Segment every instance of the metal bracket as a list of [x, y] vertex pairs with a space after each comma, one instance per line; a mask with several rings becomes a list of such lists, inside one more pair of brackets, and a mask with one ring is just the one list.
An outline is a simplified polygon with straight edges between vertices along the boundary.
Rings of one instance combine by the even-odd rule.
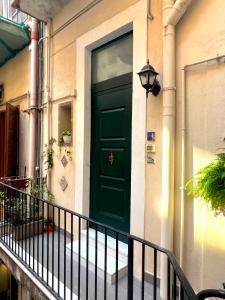
[[22, 112], [30, 114], [30, 113], [32, 110], [43, 111], [44, 107], [39, 107], [33, 106], [24, 110], [22, 110]]
[[176, 90], [176, 87], [165, 87], [161, 90], [165, 91], [172, 90]]

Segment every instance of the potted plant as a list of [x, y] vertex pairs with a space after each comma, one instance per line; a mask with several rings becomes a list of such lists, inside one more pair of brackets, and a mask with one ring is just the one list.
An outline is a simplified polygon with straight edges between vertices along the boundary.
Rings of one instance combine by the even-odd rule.
[[44, 229], [47, 233], [52, 233], [54, 230], [54, 223], [52, 219], [53, 218], [47, 218], [49, 219], [45, 220], [45, 224]]
[[25, 190], [27, 188], [28, 184], [28, 178], [24, 177], [19, 178], [19, 177], [17, 178], [10, 178], [6, 180], [6, 183], [11, 186], [17, 189], [20, 189]]
[[71, 135], [71, 131], [67, 130], [65, 131], [64, 131], [60, 134], [58, 143], [60, 147], [61, 146], [64, 144], [71, 144], [71, 139], [72, 141]]
[[48, 143], [49, 144], [45, 144], [45, 151], [43, 153], [43, 158], [45, 158], [44, 163], [46, 166], [47, 164], [47, 170], [53, 169], [52, 168], [54, 164], [53, 157], [54, 152], [53, 147], [54, 143], [56, 143], [56, 139], [55, 138], [51, 138]]
[[216, 214], [221, 213], [225, 215], [225, 153], [221, 153], [217, 155], [215, 160], [205, 167], [199, 170], [199, 171], [192, 179], [188, 181], [187, 185], [188, 195], [191, 195], [195, 197], [199, 197], [205, 201]]
[[[30, 182], [30, 193], [35, 196], [46, 200], [50, 203], [51, 203], [52, 203], [55, 197], [47, 187], [47, 184], [46, 179], [43, 179], [42, 184], [37, 186], [34, 183], [34, 181], [31, 177]], [[53, 207], [51, 204], [49, 206], [49, 210], [47, 214], [48, 215], [47, 219], [44, 220], [44, 230], [49, 233], [54, 231], [54, 223], [52, 217], [52, 211]]]
[[[46, 215], [44, 202], [37, 198], [41, 198], [51, 202], [54, 198], [53, 194], [49, 191], [47, 187], [46, 181], [44, 178], [41, 183], [37, 185], [32, 177], [28, 181], [27, 192], [34, 197], [29, 196], [22, 198], [20, 198], [15, 195], [10, 194], [10, 198], [5, 197], [5, 216], [6, 220], [10, 226], [8, 230], [12, 233], [13, 238], [18, 241], [35, 235], [40, 234], [44, 231], [45, 227], [45, 222], [44, 215]], [[50, 210], [47, 214], [50, 216], [52, 207], [50, 204]]]
[[22, 199], [15, 197], [10, 198], [5, 200], [5, 214], [6, 220], [10, 226], [13, 238], [18, 241], [35, 235], [43, 233], [43, 226], [42, 217], [37, 213], [39, 209], [39, 204], [35, 198], [31, 200], [32, 199]]

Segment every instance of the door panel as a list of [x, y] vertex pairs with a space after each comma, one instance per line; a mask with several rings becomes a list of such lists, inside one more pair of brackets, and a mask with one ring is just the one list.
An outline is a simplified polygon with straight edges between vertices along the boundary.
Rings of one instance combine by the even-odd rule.
[[18, 175], [18, 141], [19, 119], [19, 110], [18, 108], [7, 103], [6, 105], [5, 124], [5, 148], [4, 169], [4, 176], [7, 177], [14, 176]]
[[126, 74], [94, 85], [92, 93], [92, 133], [91, 156], [91, 217], [98, 221], [129, 232], [130, 226], [130, 183], [131, 161], [131, 123], [132, 101], [132, 74]]

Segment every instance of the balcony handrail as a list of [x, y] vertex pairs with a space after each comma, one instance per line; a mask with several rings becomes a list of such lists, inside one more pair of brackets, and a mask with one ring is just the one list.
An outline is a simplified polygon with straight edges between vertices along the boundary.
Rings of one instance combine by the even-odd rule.
[[207, 289], [202, 291], [197, 294], [199, 300], [202, 300], [213, 297], [223, 299], [225, 299], [225, 290], [209, 289]]
[[[35, 203], [36, 206], [41, 207], [43, 213], [49, 215], [49, 211], [53, 210], [53, 220], [57, 219], [57, 226], [61, 231], [62, 221], [60, 222], [61, 215], [64, 215], [64, 235], [65, 237], [67, 228], [66, 221], [66, 216], [70, 216], [71, 224], [71, 240], [73, 240], [75, 234], [73, 233], [72, 223], [74, 223], [74, 217], [76, 217], [79, 222], [79, 230], [78, 234], [80, 243], [81, 229], [81, 221], [86, 221], [88, 231], [90, 224], [94, 225], [95, 231], [96, 233], [100, 229], [104, 229], [103, 231], [107, 240], [110, 232], [116, 235], [117, 247], [117, 260], [118, 258], [118, 239], [122, 237], [128, 241], [128, 285], [129, 287], [129, 281], [133, 289], [133, 280], [134, 276], [133, 272], [133, 255], [135, 250], [134, 246], [134, 242], [142, 245], [142, 285], [145, 280], [145, 265], [146, 253], [144, 249], [146, 248], [154, 250], [154, 297], [156, 300], [157, 284], [157, 252], [163, 254], [167, 257], [168, 267], [167, 281], [168, 281], [167, 291], [169, 295], [173, 292], [173, 294], [177, 295], [177, 278], [179, 281], [179, 293], [182, 300], [182, 294], [185, 294], [188, 299], [197, 300], [197, 296], [179, 265], [174, 254], [170, 251], [153, 243], [136, 236], [114, 228], [113, 227], [94, 220], [88, 217], [57, 204], [32, 195], [26, 191], [17, 189], [2, 182], [0, 182], [0, 191], [6, 192], [10, 196], [12, 201], [15, 197], [13, 195], [18, 195], [22, 200], [22, 204], [24, 207], [33, 205]], [[128, 295], [128, 300], [133, 299], [132, 297]], [[56, 218], [55, 212], [58, 212], [58, 218]], [[129, 269], [131, 271], [131, 275], [129, 278]], [[171, 287], [172, 281], [173, 279], [173, 289]], [[171, 272], [173, 269], [173, 276], [171, 276]], [[89, 247], [88, 240], [86, 247]], [[0, 239], [4, 242], [4, 237]], [[143, 268], [143, 260], [144, 262], [144, 271]], [[16, 206], [14, 210], [18, 210]], [[129, 266], [129, 262], [130, 260], [131, 266]], [[6, 219], [3, 220], [6, 224]], [[131, 253], [132, 257], [131, 258], [129, 253]], [[5, 210], [7, 206], [5, 203]], [[117, 285], [118, 283], [118, 277], [117, 279]], [[58, 299], [64, 299], [62, 297]]]

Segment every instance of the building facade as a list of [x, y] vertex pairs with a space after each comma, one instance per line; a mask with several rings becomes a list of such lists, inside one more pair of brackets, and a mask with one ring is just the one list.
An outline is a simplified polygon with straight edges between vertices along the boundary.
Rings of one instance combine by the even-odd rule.
[[[19, 9], [46, 22], [45, 33], [39, 44], [43, 44], [42, 121], [41, 151], [43, 164], [39, 166], [48, 179], [48, 184], [57, 204], [91, 218], [158, 244], [173, 251], [195, 290], [199, 291], [205, 288], [221, 288], [224, 280], [225, 262], [224, 258], [225, 246], [224, 239], [225, 219], [223, 215], [216, 215], [199, 199], [188, 198], [185, 187], [186, 183], [202, 167], [206, 166], [224, 146], [225, 133], [224, 128], [225, 105], [224, 64], [225, 53], [224, 44], [225, 28], [223, 20], [224, 0], [175, 1], [171, 0], [126, 0], [122, 1], [94, 0], [58, 1], [57, 5], [39, 2], [47, 7], [43, 10], [37, 6], [29, 7], [29, 0], [13, 1]], [[29, 51], [26, 49], [0, 69], [0, 84], [4, 84], [4, 101], [20, 101], [20, 110], [27, 106]], [[157, 78], [161, 86], [161, 92], [155, 98], [150, 92], [147, 98], [137, 74], [146, 63], [147, 59], [159, 74]], [[26, 166], [26, 150], [20, 150], [20, 167]], [[68, 143], [60, 142], [66, 130], [73, 138]], [[21, 127], [21, 139], [24, 146], [28, 141]], [[49, 165], [49, 158], [46, 154], [50, 148], [53, 164]], [[21, 113], [25, 123], [29, 117], [26, 113]], [[152, 267], [149, 262], [148, 269], [151, 274]], [[163, 261], [158, 271], [163, 269]]]

